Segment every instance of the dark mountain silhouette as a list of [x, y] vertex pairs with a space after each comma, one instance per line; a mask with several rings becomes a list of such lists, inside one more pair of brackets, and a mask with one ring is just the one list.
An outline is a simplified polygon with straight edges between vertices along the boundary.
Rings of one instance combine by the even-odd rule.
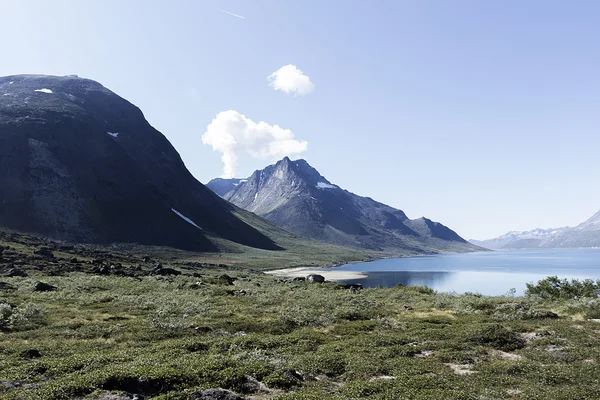
[[127, 242], [154, 245], [163, 245], [194, 250], [217, 250], [209, 238], [214, 236], [257, 248], [278, 249], [272, 240], [236, 216], [238, 209], [220, 198], [195, 179], [186, 168], [177, 152], [165, 137], [148, 123], [138, 108], [96, 82], [74, 76], [62, 77], [30, 75], [0, 77], [0, 227], [36, 234], [59, 240], [98, 243]]

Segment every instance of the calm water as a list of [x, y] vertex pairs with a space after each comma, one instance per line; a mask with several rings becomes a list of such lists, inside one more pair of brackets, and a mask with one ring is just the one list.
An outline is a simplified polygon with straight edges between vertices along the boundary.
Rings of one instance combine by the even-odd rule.
[[591, 279], [600, 279], [600, 249], [588, 250], [539, 250], [503, 251], [390, 259], [340, 266], [339, 270], [360, 271], [368, 274], [366, 278], [346, 282], [362, 283], [366, 288], [379, 286], [390, 287], [398, 284], [427, 286], [441, 292], [476, 292], [487, 295], [499, 295], [507, 293], [511, 288], [515, 288], [518, 294], [523, 294], [527, 282], [535, 282], [548, 276], [556, 275], [562, 278]]

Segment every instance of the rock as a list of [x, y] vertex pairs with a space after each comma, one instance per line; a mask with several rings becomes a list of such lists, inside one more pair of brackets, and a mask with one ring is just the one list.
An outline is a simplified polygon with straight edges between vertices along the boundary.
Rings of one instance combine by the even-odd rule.
[[35, 359], [43, 357], [39, 350], [35, 349], [29, 349], [20, 353], [20, 355], [22, 358], [29, 359]]
[[12, 268], [7, 272], [6, 276], [9, 277], [27, 277], [28, 275], [26, 272], [18, 268]]
[[54, 255], [50, 248], [46, 247], [40, 247], [40, 248], [35, 250], [34, 253], [36, 255], [47, 258], [54, 258]]
[[78, 264], [80, 261], [75, 257], [72, 258], [68, 261], [73, 264]]
[[53, 291], [57, 289], [55, 286], [42, 282], [36, 282], [34, 285], [34, 291], [43, 292], [49, 291]]
[[404, 309], [408, 311], [413, 310], [414, 310], [413, 307], [406, 305], [404, 305]]
[[9, 289], [14, 288], [9, 283], [0, 281], [0, 290], [5, 289]]
[[306, 281], [306, 278], [304, 277], [296, 277], [292, 279], [291, 282], [298, 282], [302, 281], [302, 282]]
[[359, 290], [363, 289], [363, 285], [359, 283], [354, 283], [356, 284], [343, 284], [342, 283], [341, 288], [345, 289], [358, 290]]
[[156, 264], [158, 265], [152, 270], [151, 274], [154, 275], [159, 275], [163, 276], [172, 275], [181, 275], [181, 271], [172, 268], [162, 267], [162, 264]]
[[307, 281], [313, 283], [321, 283], [325, 282], [325, 280], [324, 276], [316, 274], [311, 274], [306, 277], [306, 279]]
[[257, 393], [266, 394], [272, 391], [263, 383], [259, 381], [255, 378], [249, 375], [245, 375], [246, 382], [242, 384], [241, 391], [245, 394], [253, 394]]
[[218, 275], [217, 279], [226, 281], [228, 285], [233, 285], [233, 282], [237, 279], [230, 277], [230, 276], [226, 274], [223, 274], [219, 276]]
[[191, 393], [190, 398], [197, 400], [242, 400], [242, 398], [235, 393], [231, 391], [224, 389], [218, 388], [213, 389], [208, 389], [200, 391], [195, 391]]

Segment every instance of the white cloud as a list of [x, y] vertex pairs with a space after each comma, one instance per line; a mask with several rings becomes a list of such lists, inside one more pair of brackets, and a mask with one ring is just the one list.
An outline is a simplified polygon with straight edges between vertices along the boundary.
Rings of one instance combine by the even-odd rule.
[[211, 145], [214, 151], [222, 152], [222, 159], [224, 166], [222, 177], [229, 178], [234, 177], [238, 157], [242, 152], [258, 159], [278, 158], [300, 154], [307, 150], [308, 142], [296, 140], [294, 134], [291, 130], [282, 128], [277, 125], [270, 125], [265, 122], [255, 122], [234, 110], [227, 110], [219, 113], [208, 126], [202, 137], [202, 142], [207, 145]]
[[276, 90], [279, 90], [289, 94], [293, 93], [296, 95], [306, 95], [310, 93], [314, 90], [315, 85], [311, 82], [310, 78], [294, 65], [290, 64], [282, 67], [270, 75], [267, 79], [269, 81], [269, 85]]

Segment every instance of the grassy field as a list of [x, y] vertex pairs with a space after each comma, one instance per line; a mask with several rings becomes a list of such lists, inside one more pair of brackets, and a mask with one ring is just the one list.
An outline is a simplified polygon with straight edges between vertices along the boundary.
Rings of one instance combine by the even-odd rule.
[[[207, 256], [169, 251], [166, 258], [159, 258], [163, 251], [147, 249], [151, 256], [129, 251], [53, 247], [51, 256], [33, 253], [41, 245], [25, 238], [4, 236], [0, 275], [5, 276], [13, 265], [29, 276], [0, 277], [0, 295], [0, 399], [118, 399], [135, 398], [178, 399], [201, 398], [202, 389], [227, 388], [243, 398], [266, 399], [600, 399], [600, 323], [599, 298], [492, 297], [436, 293], [425, 287], [403, 287], [351, 290], [334, 283], [289, 282], [263, 274], [257, 269], [326, 263], [339, 249], [303, 261], [301, 256], [282, 252], [270, 258], [268, 254]], [[55, 286], [55, 291], [34, 291], [37, 281]]]

